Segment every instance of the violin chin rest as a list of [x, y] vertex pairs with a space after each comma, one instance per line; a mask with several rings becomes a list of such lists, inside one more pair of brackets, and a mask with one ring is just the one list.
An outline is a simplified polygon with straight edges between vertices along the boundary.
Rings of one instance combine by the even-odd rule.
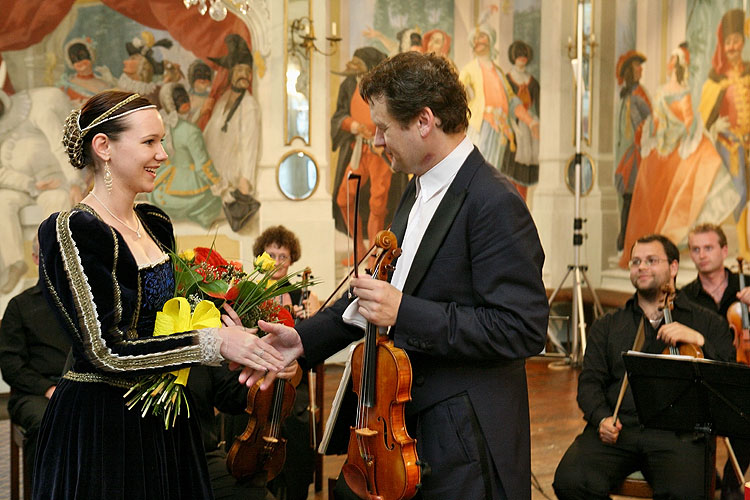
[[382, 497], [373, 495], [369, 492], [367, 486], [367, 479], [363, 471], [351, 464], [347, 463], [342, 466], [342, 473], [346, 483], [355, 495], [357, 495], [360, 499], [375, 500], [382, 500]]

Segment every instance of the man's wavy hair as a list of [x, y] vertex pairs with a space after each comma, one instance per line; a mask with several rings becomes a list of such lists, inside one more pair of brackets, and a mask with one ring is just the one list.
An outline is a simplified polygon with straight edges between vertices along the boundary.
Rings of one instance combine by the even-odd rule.
[[439, 120], [438, 127], [448, 134], [464, 132], [468, 127], [469, 108], [465, 89], [452, 62], [445, 57], [433, 54], [425, 54], [412, 51], [398, 54], [382, 62], [363, 77], [360, 86], [360, 96], [369, 103], [384, 96], [388, 112], [402, 127], [407, 127], [418, 115], [427, 106]]

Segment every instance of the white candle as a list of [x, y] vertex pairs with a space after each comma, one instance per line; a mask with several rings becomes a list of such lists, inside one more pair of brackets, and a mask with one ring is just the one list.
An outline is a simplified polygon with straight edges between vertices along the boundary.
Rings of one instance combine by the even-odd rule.
[[332, 22], [332, 26], [331, 31], [332, 36], [335, 37], [337, 36], [337, 24], [336, 22]]

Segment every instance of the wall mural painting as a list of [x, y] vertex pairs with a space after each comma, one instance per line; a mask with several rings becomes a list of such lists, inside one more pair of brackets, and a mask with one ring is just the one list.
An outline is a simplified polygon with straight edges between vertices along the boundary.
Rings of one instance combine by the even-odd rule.
[[[349, 50], [352, 56], [345, 68], [333, 73], [345, 77], [339, 88], [336, 110], [331, 120], [332, 147], [338, 154], [333, 190], [333, 213], [339, 230], [351, 235], [357, 223], [359, 239], [356, 243], [360, 251], [366, 250], [364, 240], [388, 224], [408, 179], [404, 174], [391, 172], [387, 155], [372, 145], [375, 128], [370, 119], [366, 103], [359, 98], [358, 81], [363, 73], [386, 57], [405, 51], [433, 52], [449, 58], [454, 62], [468, 91], [472, 113], [468, 135], [491, 163], [511, 178], [525, 199], [528, 187], [538, 183], [539, 83], [539, 65], [534, 55], [539, 53], [541, 18], [541, 0], [516, 0], [512, 7], [506, 0], [501, 8], [497, 3], [482, 2], [471, 26], [463, 26], [461, 39], [456, 39], [456, 18], [456, 9], [461, 8], [451, 0], [418, 0], [406, 2], [399, 0], [370, 0], [351, 10], [349, 20], [350, 30]], [[353, 221], [354, 188], [345, 181], [349, 172], [362, 174], [361, 220]], [[470, 48], [471, 57], [458, 60], [454, 57], [457, 45]], [[498, 36], [501, 25], [514, 27], [501, 41]]]
[[175, 221], [195, 221], [205, 229], [225, 217], [236, 232], [260, 207], [253, 196], [260, 141], [260, 108], [253, 92], [254, 58], [246, 25], [230, 14], [222, 23], [199, 15], [196, 9], [187, 10], [180, 2], [155, 0], [147, 10], [137, 0], [119, 1], [110, 0], [78, 2], [67, 0], [43, 8], [59, 10], [55, 15], [33, 17], [38, 1], [12, 2], [5, 10], [24, 27], [16, 32], [12, 26], [0, 33], [0, 55], [8, 72], [0, 96], [0, 227], [6, 239], [0, 253], [0, 293], [9, 293], [27, 270], [24, 253], [23, 209], [38, 206], [35, 219], [69, 207], [82, 198], [89, 183], [70, 166], [60, 143], [60, 132], [70, 109], [81, 106], [91, 95], [106, 89], [133, 91], [146, 96], [161, 109], [166, 131], [164, 145], [170, 157], [159, 171], [154, 192], [146, 196], [147, 200], [162, 207]]
[[[619, 109], [615, 117], [616, 187], [621, 196], [622, 224], [617, 243], [618, 250], [629, 249], [638, 237], [651, 233], [663, 233], [684, 248], [690, 227], [703, 222], [722, 224], [735, 230], [739, 252], [747, 258], [750, 254], [747, 212], [747, 172], [750, 131], [750, 67], [745, 43], [750, 25], [740, 1], [709, 2], [692, 0], [685, 3], [685, 25], [669, 25], [666, 39], [684, 38], [665, 51], [664, 61], [652, 61], [635, 45], [638, 13], [635, 2], [621, 2], [618, 7], [622, 13], [617, 40], [618, 59], [615, 76], [618, 82]], [[654, 88], [645, 88], [642, 82], [644, 71], [660, 71], [663, 63], [664, 79]], [[624, 251], [618, 264], [627, 266], [628, 254]]]

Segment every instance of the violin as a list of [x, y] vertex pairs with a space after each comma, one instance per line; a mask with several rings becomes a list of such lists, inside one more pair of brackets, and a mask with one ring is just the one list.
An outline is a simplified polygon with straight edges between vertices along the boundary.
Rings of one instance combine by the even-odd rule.
[[[748, 313], [748, 306], [740, 301], [736, 301], [731, 305], [727, 311], [727, 319], [734, 334], [734, 344], [736, 351], [736, 361], [750, 366], [750, 319]], [[745, 277], [743, 273], [743, 258], [739, 255], [737, 259], [739, 267], [739, 284], [740, 290], [745, 289]]]
[[[404, 404], [410, 400], [412, 371], [408, 356], [404, 350], [395, 347], [387, 335], [383, 335], [376, 325], [368, 323], [364, 343], [360, 343], [354, 350], [351, 364], [353, 389], [358, 394], [356, 422], [350, 429], [347, 463], [341, 468], [345, 481], [353, 492], [362, 499], [375, 500], [395, 500], [410, 499], [416, 494], [421, 477], [421, 471], [416, 452], [416, 441], [406, 432]], [[393, 269], [392, 261], [401, 254], [401, 249], [397, 247], [395, 235], [389, 231], [380, 231], [375, 238], [376, 246], [383, 249], [376, 261], [374, 279], [386, 280], [388, 271]]]
[[[266, 472], [266, 480], [269, 481], [279, 474], [285, 462], [286, 454], [286, 439], [280, 436], [281, 424], [292, 412], [296, 393], [294, 381], [276, 379], [273, 385], [264, 390], [260, 389], [261, 379], [248, 391], [246, 412], [250, 415], [244, 432], [234, 440], [226, 458], [228, 471], [238, 480], [254, 476], [260, 472]], [[290, 327], [294, 324], [291, 314], [280, 314], [281, 322]]]
[[[678, 342], [676, 346], [669, 345], [663, 350], [662, 354], [680, 355], [689, 356], [697, 358], [704, 358], [704, 355], [700, 346], [694, 344], [683, 342]], [[664, 302], [663, 307], [664, 319], [665, 325], [673, 322], [671, 312], [673, 308], [673, 303], [675, 291], [671, 284], [667, 284], [661, 289], [664, 294]]]

